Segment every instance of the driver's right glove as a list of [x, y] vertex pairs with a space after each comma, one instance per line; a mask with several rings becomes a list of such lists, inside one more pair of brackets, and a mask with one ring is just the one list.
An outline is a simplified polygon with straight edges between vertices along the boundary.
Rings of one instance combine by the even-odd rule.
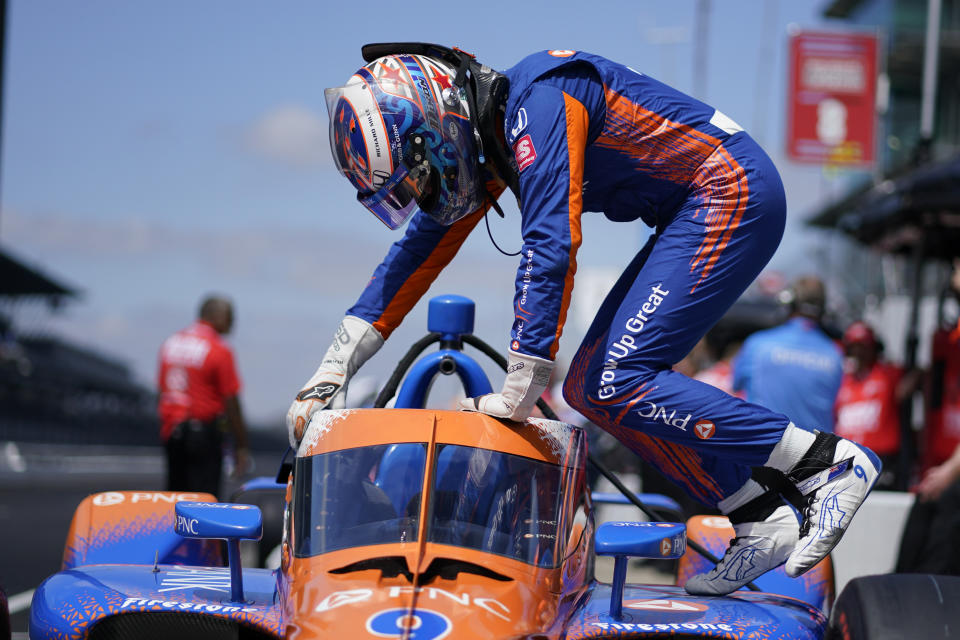
[[379, 350], [384, 340], [377, 330], [369, 323], [355, 316], [345, 316], [339, 326], [336, 334], [319, 367], [296, 397], [287, 413], [286, 419], [290, 444], [296, 449], [312, 416], [317, 411], [327, 408], [343, 408], [349, 380], [363, 364]]

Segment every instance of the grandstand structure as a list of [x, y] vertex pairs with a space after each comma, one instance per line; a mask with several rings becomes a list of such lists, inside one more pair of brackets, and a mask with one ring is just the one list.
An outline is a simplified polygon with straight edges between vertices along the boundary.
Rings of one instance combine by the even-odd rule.
[[114, 357], [77, 344], [46, 329], [44, 319], [79, 297], [79, 292], [19, 260], [6, 249], [0, 248], [0, 441], [76, 444], [152, 445], [158, 444], [154, 392], [135, 381], [128, 366]]

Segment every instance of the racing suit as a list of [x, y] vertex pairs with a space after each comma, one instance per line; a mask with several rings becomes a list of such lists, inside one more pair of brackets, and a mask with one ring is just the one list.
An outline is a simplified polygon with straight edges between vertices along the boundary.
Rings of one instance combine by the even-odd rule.
[[[630, 68], [588, 53], [560, 50], [533, 54], [505, 72], [510, 82], [503, 133], [517, 163], [523, 244], [517, 276], [510, 350], [551, 360], [556, 356], [572, 292], [583, 212], [600, 212], [614, 223], [641, 221], [656, 231], [623, 273], [600, 308], [570, 366], [563, 390], [567, 402], [710, 507], [743, 486], [755, 466], [764, 464], [789, 422], [788, 418], [670, 370], [737, 299], [771, 257], [783, 235], [786, 201], [779, 175], [767, 155], [735, 122], [716, 110]], [[417, 301], [484, 214], [482, 209], [447, 227], [417, 212], [403, 237], [394, 244], [355, 305], [347, 312], [371, 323], [385, 339]]]

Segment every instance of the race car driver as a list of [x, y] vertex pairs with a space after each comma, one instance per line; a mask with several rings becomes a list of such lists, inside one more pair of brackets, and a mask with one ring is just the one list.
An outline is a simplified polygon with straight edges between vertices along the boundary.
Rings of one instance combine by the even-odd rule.
[[583, 212], [600, 212], [613, 223], [641, 221], [656, 230], [613, 286], [574, 357], [563, 387], [567, 402], [705, 504], [719, 508], [732, 522], [737, 536], [717, 567], [686, 582], [689, 593], [726, 594], [782, 563], [791, 577], [809, 570], [835, 546], [875, 481], [881, 464], [870, 450], [730, 395], [671, 370], [744, 291], [774, 253], [785, 225], [785, 195], [776, 168], [755, 141], [725, 114], [628, 67], [588, 53], [561, 49], [535, 53], [501, 74], [459, 50], [419, 43], [364, 46], [365, 65], [343, 87], [327, 90], [331, 147], [337, 167], [356, 189], [358, 200], [392, 230], [409, 223], [340, 325], [320, 367], [297, 395], [286, 416], [292, 443], [298, 443], [313, 412], [342, 405], [349, 378], [382, 344], [422, 295], [506, 188], [518, 198], [523, 242], [517, 275], [508, 372], [500, 392], [464, 400], [461, 408], [511, 420], [524, 421], [549, 381], [573, 289]]

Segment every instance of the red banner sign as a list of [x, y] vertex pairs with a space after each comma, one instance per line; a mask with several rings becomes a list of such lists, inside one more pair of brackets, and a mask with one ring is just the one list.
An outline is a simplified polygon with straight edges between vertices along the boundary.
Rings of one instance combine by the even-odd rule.
[[870, 166], [875, 160], [877, 62], [877, 37], [871, 34], [804, 31], [793, 34], [790, 39], [790, 73], [788, 107], [788, 154], [792, 161], [836, 165]]

